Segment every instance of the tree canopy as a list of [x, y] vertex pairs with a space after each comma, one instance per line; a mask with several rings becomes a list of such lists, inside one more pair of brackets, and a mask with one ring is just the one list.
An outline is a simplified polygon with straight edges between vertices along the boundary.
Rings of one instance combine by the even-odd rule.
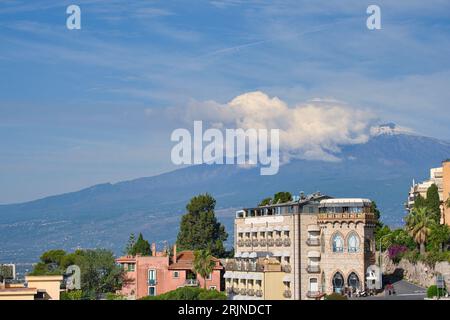
[[140, 233], [137, 240], [134, 243], [134, 234], [131, 234], [130, 237], [129, 241], [127, 245], [127, 250], [128, 248], [127, 254], [134, 256], [138, 254], [144, 256], [152, 255], [151, 254], [151, 246], [149, 242], [143, 238], [143, 237], [142, 233]]
[[209, 250], [211, 254], [217, 257], [221, 257], [225, 255], [225, 250], [223, 242], [227, 239], [228, 235], [225, 230], [225, 227], [219, 222], [218, 222], [214, 212], [216, 201], [212, 196], [206, 193], [193, 197], [187, 205], [186, 208], [188, 212], [182, 216], [179, 231], [177, 238], [177, 247], [181, 250]]
[[265, 206], [270, 204], [283, 203], [288, 202], [293, 200], [292, 194], [290, 192], [283, 191], [275, 193], [273, 197], [269, 197], [265, 198], [260, 202], [258, 206]]

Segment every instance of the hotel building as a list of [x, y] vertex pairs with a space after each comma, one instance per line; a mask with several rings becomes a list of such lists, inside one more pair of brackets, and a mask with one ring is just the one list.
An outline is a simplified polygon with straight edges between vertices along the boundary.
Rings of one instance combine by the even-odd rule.
[[237, 211], [235, 221], [235, 259], [228, 260], [225, 265], [225, 286], [230, 299], [296, 299], [316, 299], [333, 292], [343, 292], [345, 287], [354, 290], [365, 290], [365, 276], [367, 268], [375, 262], [375, 247], [373, 230], [376, 222], [374, 215], [370, 210], [372, 201], [365, 199], [334, 199], [318, 193], [307, 196], [302, 195], [290, 202], [280, 203]]
[[427, 195], [427, 191], [430, 186], [434, 184], [438, 187], [438, 191], [440, 199], [442, 203], [441, 208], [441, 224], [445, 224], [450, 225], [450, 208], [445, 205], [450, 196], [450, 159], [442, 162], [442, 166], [440, 167], [430, 169], [430, 178], [427, 180], [416, 184], [414, 180], [410, 189], [406, 206], [407, 211], [410, 212], [414, 206], [414, 202], [419, 195], [426, 199]]

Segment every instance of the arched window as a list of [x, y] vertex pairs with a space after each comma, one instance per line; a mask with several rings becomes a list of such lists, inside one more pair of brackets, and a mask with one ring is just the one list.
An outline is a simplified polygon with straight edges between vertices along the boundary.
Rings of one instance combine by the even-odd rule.
[[347, 242], [348, 248], [348, 252], [355, 252], [359, 251], [360, 243], [360, 241], [358, 235], [354, 233], [351, 233], [348, 237], [348, 244]]
[[333, 236], [332, 241], [333, 252], [343, 252], [344, 246], [344, 241], [342, 236], [338, 233]]
[[344, 279], [343, 275], [339, 272], [337, 272], [333, 277], [332, 284], [333, 282], [333, 292], [340, 293], [341, 293], [344, 285]]
[[354, 289], [359, 289], [360, 287], [360, 282], [359, 278], [356, 273], [353, 272], [349, 275], [348, 280], [348, 286]]

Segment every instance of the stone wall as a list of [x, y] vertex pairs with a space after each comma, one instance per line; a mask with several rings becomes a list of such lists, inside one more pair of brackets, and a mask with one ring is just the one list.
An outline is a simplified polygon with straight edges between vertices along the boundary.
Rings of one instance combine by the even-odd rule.
[[383, 256], [383, 266], [382, 264], [383, 273], [387, 274], [391, 274], [395, 272], [395, 271], [399, 272], [403, 271], [403, 277], [407, 280], [418, 285], [426, 288], [436, 283], [436, 274], [440, 273], [443, 275], [446, 283], [446, 287], [450, 289], [450, 263], [446, 262], [440, 262], [436, 264], [434, 268], [431, 268], [422, 262], [418, 262], [414, 264], [404, 259], [403, 259], [397, 264], [393, 263], [385, 253]]

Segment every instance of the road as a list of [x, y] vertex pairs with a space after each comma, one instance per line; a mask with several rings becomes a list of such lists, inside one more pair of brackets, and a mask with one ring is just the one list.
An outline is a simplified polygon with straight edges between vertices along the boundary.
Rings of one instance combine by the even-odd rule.
[[394, 283], [393, 283], [396, 293], [395, 295], [390, 295], [382, 293], [376, 296], [363, 297], [359, 298], [354, 298], [354, 300], [364, 299], [367, 300], [423, 300], [426, 296], [426, 289], [413, 284], [408, 282], [404, 280], [400, 280]]

